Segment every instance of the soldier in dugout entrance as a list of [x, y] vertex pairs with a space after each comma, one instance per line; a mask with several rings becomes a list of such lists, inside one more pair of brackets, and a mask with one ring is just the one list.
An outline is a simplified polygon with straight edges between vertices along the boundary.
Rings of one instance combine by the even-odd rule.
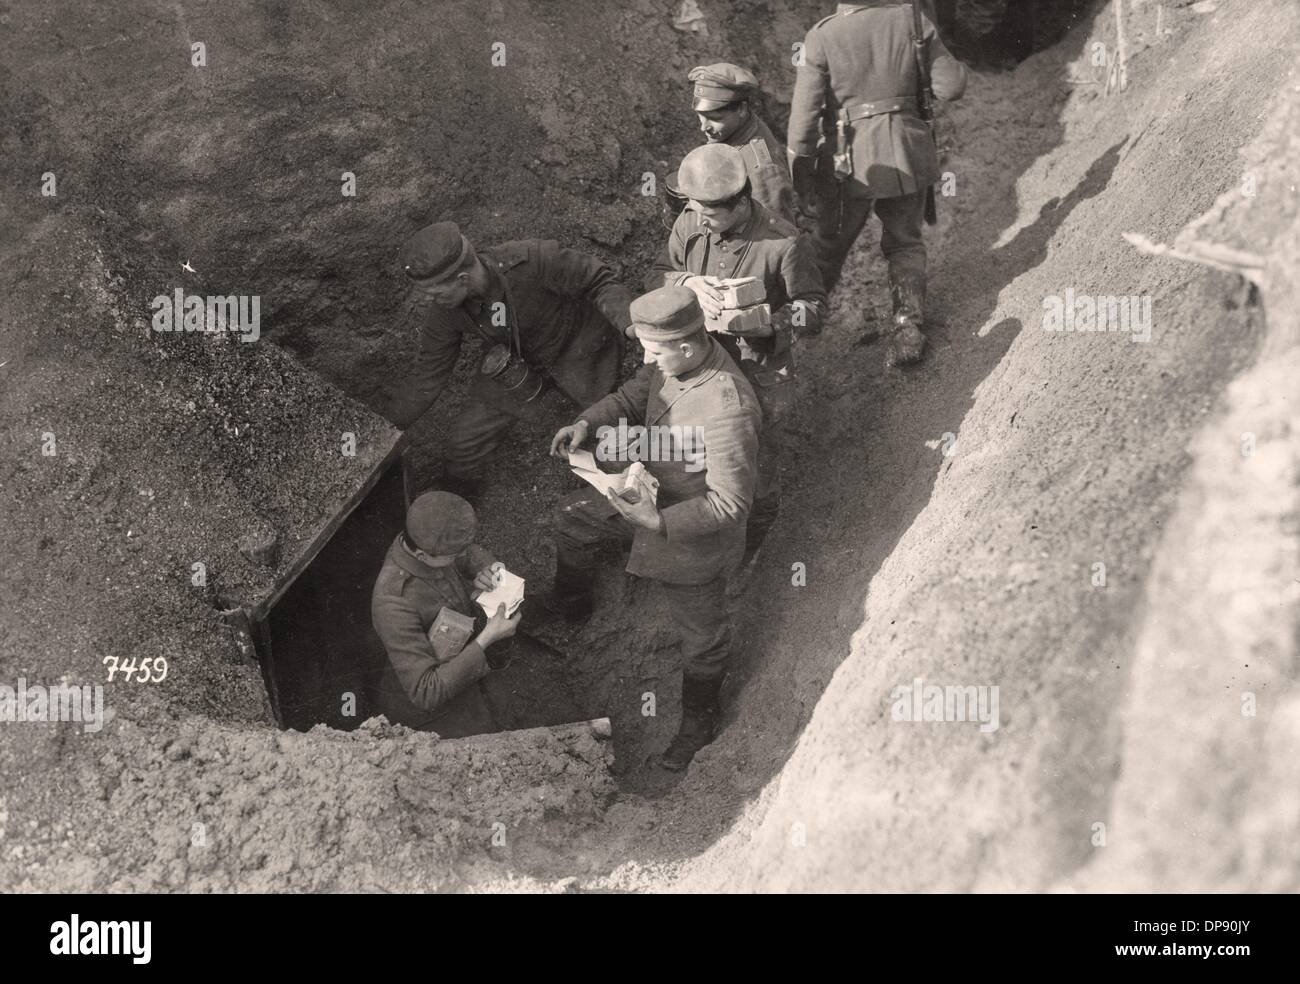
[[394, 723], [453, 737], [496, 729], [478, 684], [483, 677], [508, 662], [510, 642], [521, 616], [507, 617], [503, 605], [489, 617], [474, 600], [478, 593], [494, 588], [493, 574], [501, 567], [492, 554], [474, 542], [478, 522], [473, 509], [464, 499], [442, 490], [420, 495], [408, 508], [404, 529], [392, 542], [372, 591], [372, 623], [385, 648], [388, 660], [376, 697], [377, 710]]

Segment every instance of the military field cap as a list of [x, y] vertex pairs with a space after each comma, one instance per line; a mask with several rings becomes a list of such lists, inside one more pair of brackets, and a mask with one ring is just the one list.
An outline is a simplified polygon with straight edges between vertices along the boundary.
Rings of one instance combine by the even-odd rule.
[[406, 518], [406, 533], [411, 542], [422, 551], [436, 558], [453, 557], [465, 550], [474, 540], [478, 523], [475, 512], [468, 502], [459, 496], [443, 491], [432, 491], [420, 495], [408, 508]]
[[710, 112], [751, 96], [759, 87], [758, 81], [752, 73], [741, 67], [728, 62], [694, 67], [688, 75], [688, 80], [694, 83], [692, 94], [692, 108], [697, 111]]
[[693, 291], [683, 286], [665, 286], [654, 290], [633, 300], [630, 306], [631, 319], [638, 338], [643, 342], [669, 342], [691, 336], [703, 326], [703, 314]]
[[456, 269], [469, 249], [468, 241], [463, 237], [457, 225], [452, 222], [439, 222], [423, 228], [410, 237], [404, 245], [399, 259], [408, 278], [419, 281], [435, 280]]
[[685, 156], [677, 172], [677, 184], [679, 193], [691, 199], [705, 203], [719, 202], [732, 198], [743, 189], [748, 178], [746, 167], [739, 150], [728, 145], [715, 143], [702, 145]]

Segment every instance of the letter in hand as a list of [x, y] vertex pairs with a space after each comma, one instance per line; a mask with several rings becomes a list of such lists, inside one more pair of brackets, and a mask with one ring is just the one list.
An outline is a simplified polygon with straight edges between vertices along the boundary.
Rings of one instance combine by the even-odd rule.
[[584, 420], [580, 420], [573, 425], [562, 428], [556, 433], [551, 443], [550, 453], [552, 457], [567, 459], [569, 452], [579, 449], [586, 440], [589, 430], [589, 424]]
[[714, 287], [714, 278], [703, 276], [695, 276], [686, 280], [683, 284], [694, 292], [706, 318], [716, 320], [723, 309], [723, 295]]
[[653, 532], [659, 532], [662, 526], [662, 518], [657, 507], [647, 495], [640, 495], [636, 502], [629, 502], [611, 490], [606, 490], [607, 501], [627, 520], [635, 525]]

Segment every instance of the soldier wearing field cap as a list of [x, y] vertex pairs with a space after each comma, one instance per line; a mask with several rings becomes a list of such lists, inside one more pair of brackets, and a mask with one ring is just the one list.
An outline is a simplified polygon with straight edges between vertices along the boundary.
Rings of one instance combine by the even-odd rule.
[[[720, 143], [738, 149], [750, 180], [753, 197], [771, 211], [790, 221], [794, 220], [792, 184], [785, 149], [753, 107], [752, 99], [759, 91], [758, 78], [742, 67], [727, 62], [694, 67], [688, 74], [688, 81], [692, 83], [692, 106], [708, 143]], [[669, 179], [670, 190], [675, 190], [676, 181]]]
[[707, 144], [688, 153], [678, 171], [678, 183], [690, 200], [690, 206], [677, 218], [670, 236], [645, 278], [645, 286], [682, 285], [694, 290], [706, 316], [706, 325], [719, 325], [721, 295], [716, 285], [722, 279], [754, 277], [761, 280], [773, 322], [763, 335], [736, 336], [720, 330], [714, 335], [745, 374], [757, 394], [764, 416], [758, 479], [746, 537], [746, 561], [756, 553], [776, 519], [781, 499], [781, 467], [786, 447], [791, 446], [796, 394], [792, 336], [819, 333], [826, 299], [810, 243], [796, 227], [751, 198], [747, 172], [737, 149], [721, 144]]
[[[489, 618], [473, 600], [477, 592], [493, 589], [493, 573], [501, 566], [488, 551], [474, 543], [478, 523], [473, 508], [463, 498], [437, 490], [419, 496], [408, 508], [404, 529], [392, 542], [372, 592], [372, 623], [386, 649], [388, 660], [377, 697], [378, 710], [392, 722], [451, 736], [492, 730], [492, 720], [477, 684], [502, 657], [503, 642], [513, 636], [520, 617], [506, 618], [503, 605]], [[469, 635], [457, 652], [437, 651], [428, 634], [444, 609], [474, 623]]]
[[[801, 198], [813, 197], [818, 204], [818, 218], [813, 240], [826, 289], [835, 287], [844, 260], [874, 208], [882, 226], [880, 248], [888, 264], [893, 317], [887, 357], [890, 364], [914, 363], [922, 356], [927, 263], [922, 233], [927, 189], [941, 176], [933, 135], [919, 113], [921, 88], [914, 34], [913, 5], [892, 0], [870, 0], [859, 4], [838, 4], [836, 13], [818, 22], [806, 34], [802, 63], [797, 68], [788, 129], [788, 143], [796, 194]], [[923, 7], [921, 21], [933, 91], [939, 99], [956, 100], [964, 93], [966, 69], [945, 49]], [[846, 134], [839, 176], [835, 162], [839, 130]], [[826, 135], [819, 149], [819, 133]]]
[[468, 397], [446, 437], [443, 487], [470, 498], [478, 495], [486, 462], [514, 424], [536, 408], [538, 400], [552, 385], [578, 406], [586, 406], [610, 391], [615, 383], [629, 323], [628, 306], [633, 294], [604, 262], [548, 240], [521, 240], [477, 250], [452, 222], [439, 222], [418, 231], [405, 244], [399, 257], [406, 279], [417, 293], [433, 302], [420, 333], [420, 346], [411, 387], [397, 396], [391, 418], [403, 430], [415, 422], [444, 391], [456, 365], [465, 335], [481, 339], [483, 355]]
[[[583, 447], [606, 427], [656, 427], [660, 453], [643, 466], [659, 483], [656, 503], [643, 494], [635, 504], [590, 490], [565, 496], [556, 512], [556, 578], [548, 607], [575, 621], [591, 614], [597, 548], [603, 541], [616, 540], [632, 543], [627, 572], [657, 581], [666, 594], [680, 639], [683, 664], [682, 715], [679, 731], [660, 763], [674, 771], [685, 769], [698, 749], [712, 740], [718, 713], [718, 697], [729, 654], [732, 630], [727, 608], [726, 585], [743, 552], [745, 523], [752, 499], [762, 415], [755, 394], [737, 365], [703, 327], [703, 316], [692, 290], [672, 285], [649, 292], [632, 303], [633, 327], [645, 350], [645, 366], [620, 388], [582, 413], [576, 424], [561, 429], [552, 440], [551, 453], [559, 458]], [[672, 441], [690, 442], [691, 448], [669, 447]]]

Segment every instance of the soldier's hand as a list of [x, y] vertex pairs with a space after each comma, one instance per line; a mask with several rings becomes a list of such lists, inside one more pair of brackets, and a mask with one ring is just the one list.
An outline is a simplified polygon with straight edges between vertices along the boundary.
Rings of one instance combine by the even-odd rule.
[[605, 494], [608, 501], [623, 517], [633, 524], [656, 533], [662, 528], [662, 518], [656, 505], [652, 503], [649, 497], [642, 494], [635, 503], [630, 503], [611, 490], [607, 490]]
[[805, 195], [796, 194], [795, 199], [795, 205], [797, 210], [805, 216], [811, 219], [816, 219], [820, 217], [821, 207], [815, 196], [811, 194]]
[[498, 561], [488, 567], [481, 570], [476, 574], [473, 584], [474, 588], [481, 592], [490, 592], [497, 584], [497, 574], [504, 569], [504, 564]]
[[507, 617], [505, 613], [505, 605], [501, 604], [487, 622], [477, 639], [480, 645], [485, 648], [501, 640], [510, 638], [514, 635], [522, 616], [522, 608], [516, 611], [514, 617]]
[[551, 443], [550, 453], [552, 457], [567, 458], [568, 452], [579, 449], [586, 440], [589, 430], [589, 424], [584, 420], [580, 420], [573, 425], [562, 428], [555, 434]]
[[688, 279], [682, 284], [694, 292], [706, 319], [717, 319], [722, 311], [723, 296], [713, 285], [711, 278], [704, 276], [696, 276]]

